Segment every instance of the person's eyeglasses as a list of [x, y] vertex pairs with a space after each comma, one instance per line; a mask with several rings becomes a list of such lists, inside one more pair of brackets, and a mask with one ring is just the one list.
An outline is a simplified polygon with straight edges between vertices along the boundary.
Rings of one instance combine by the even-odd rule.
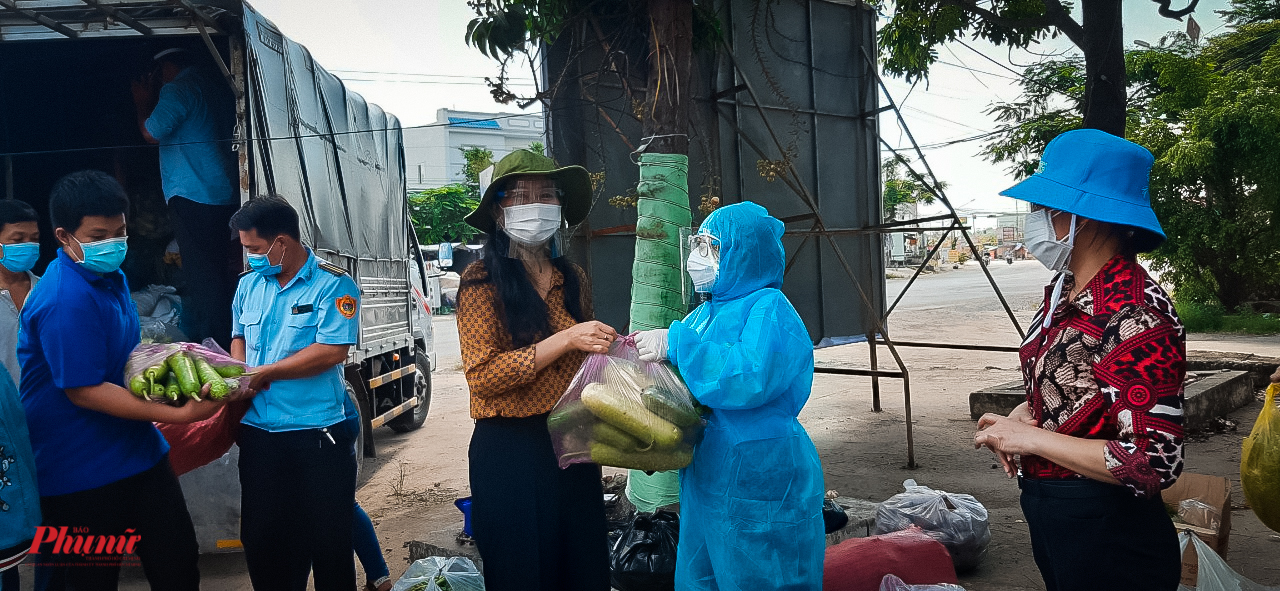
[[519, 189], [499, 192], [498, 196], [504, 206], [512, 206], [532, 204], [558, 204], [563, 195], [563, 191], [557, 188], [545, 188], [533, 191]]
[[688, 244], [690, 252], [697, 252], [700, 256], [709, 257], [713, 254], [719, 255], [720, 241], [711, 234], [703, 233], [691, 235]]

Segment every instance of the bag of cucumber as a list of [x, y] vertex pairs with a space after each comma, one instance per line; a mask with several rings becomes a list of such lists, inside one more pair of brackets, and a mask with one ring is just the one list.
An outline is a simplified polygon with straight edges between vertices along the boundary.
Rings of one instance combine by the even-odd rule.
[[248, 379], [244, 377], [248, 366], [226, 354], [211, 341], [206, 345], [191, 343], [146, 343], [138, 345], [131, 354], [124, 371], [128, 389], [137, 396], [148, 400], [178, 406], [185, 404], [188, 399], [200, 400], [206, 396], [213, 399], [221, 399], [238, 392], [247, 386]]
[[655, 472], [683, 468], [691, 462], [693, 446], [702, 432], [705, 422], [692, 396], [673, 368], [668, 363], [640, 362], [633, 338], [623, 337], [615, 341], [608, 354], [589, 355], [565, 394], [558, 402], [549, 416], [548, 425], [559, 464], [563, 468], [572, 464], [593, 462], [601, 465]]

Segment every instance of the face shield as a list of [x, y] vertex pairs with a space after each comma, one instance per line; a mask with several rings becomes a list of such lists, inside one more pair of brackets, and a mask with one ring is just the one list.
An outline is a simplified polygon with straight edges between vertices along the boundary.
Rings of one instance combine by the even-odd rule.
[[714, 286], [719, 273], [720, 261], [720, 240], [708, 232], [698, 232], [689, 234], [682, 242], [684, 249], [682, 259], [685, 265], [686, 289], [686, 301], [692, 303], [695, 298], [692, 294], [709, 294]]
[[563, 255], [563, 231], [566, 227], [561, 210], [561, 198], [563, 194], [553, 180], [540, 176], [512, 179], [497, 195], [499, 207], [495, 218], [507, 244], [502, 253], [509, 257], [521, 259], [540, 258], [544, 253], [552, 258]]

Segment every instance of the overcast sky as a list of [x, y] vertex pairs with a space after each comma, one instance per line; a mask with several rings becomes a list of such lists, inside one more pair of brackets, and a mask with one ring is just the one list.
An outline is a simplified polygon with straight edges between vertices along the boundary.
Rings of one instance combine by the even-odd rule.
[[[308, 47], [322, 66], [349, 82], [351, 88], [398, 116], [405, 127], [434, 122], [437, 108], [498, 112], [517, 112], [515, 106], [494, 103], [482, 78], [497, 75], [497, 65], [461, 40], [472, 13], [463, 0], [250, 0], [254, 7], [280, 27], [286, 35]], [[1031, 53], [1010, 51], [970, 40], [971, 48], [952, 43], [939, 51], [942, 62], [933, 68], [927, 88], [923, 82], [908, 96], [909, 85], [899, 80], [887, 80], [891, 92], [903, 105], [906, 120], [918, 142], [926, 145], [968, 137], [996, 128], [995, 122], [983, 112], [994, 101], [1015, 99], [1019, 89], [1012, 71], [1041, 58]], [[966, 142], [925, 152], [938, 177], [950, 184], [948, 192], [954, 204], [962, 210], [1012, 211], [1014, 202], [997, 194], [1013, 182], [1006, 169], [978, 158], [981, 142]], [[1154, 1], [1129, 0], [1124, 3], [1126, 46], [1139, 39], [1155, 44], [1166, 31], [1185, 29], [1185, 23], [1158, 17]], [[1227, 0], [1202, 0], [1194, 16], [1206, 36], [1223, 31], [1221, 20], [1214, 11], [1226, 7]], [[891, 115], [882, 116], [882, 132], [892, 145], [908, 146]], [[1052, 52], [1071, 48], [1069, 41], [1060, 39], [1047, 42], [1041, 52]], [[1185, 5], [1185, 0], [1174, 0], [1175, 8]]]

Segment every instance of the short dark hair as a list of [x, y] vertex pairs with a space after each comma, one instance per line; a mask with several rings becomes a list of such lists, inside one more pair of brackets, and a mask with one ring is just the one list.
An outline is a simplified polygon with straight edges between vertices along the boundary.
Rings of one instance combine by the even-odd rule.
[[97, 216], [110, 217], [127, 213], [129, 209], [129, 200], [122, 186], [111, 176], [99, 170], [83, 170], [66, 175], [56, 182], [51, 192], [50, 201], [50, 217], [53, 228], [61, 228], [73, 233], [79, 229], [85, 216]]
[[3, 230], [4, 225], [28, 222], [38, 222], [37, 212], [30, 205], [23, 201], [15, 199], [4, 199], [0, 201], [0, 230]]
[[230, 227], [237, 232], [255, 231], [263, 239], [272, 240], [281, 235], [286, 235], [301, 242], [298, 213], [284, 198], [277, 196], [266, 196], [253, 199], [243, 205], [230, 219]]

